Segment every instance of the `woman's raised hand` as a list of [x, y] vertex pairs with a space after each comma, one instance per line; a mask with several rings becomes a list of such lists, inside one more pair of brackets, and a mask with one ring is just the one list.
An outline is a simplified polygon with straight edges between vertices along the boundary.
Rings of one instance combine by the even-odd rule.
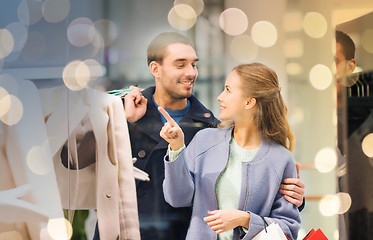
[[160, 136], [166, 141], [170, 144], [170, 146], [171, 150], [176, 151], [183, 147], [184, 145], [184, 134], [181, 128], [180, 127], [162, 107], [158, 107], [158, 109], [163, 116], [164, 116], [167, 121], [162, 128], [160, 132]]

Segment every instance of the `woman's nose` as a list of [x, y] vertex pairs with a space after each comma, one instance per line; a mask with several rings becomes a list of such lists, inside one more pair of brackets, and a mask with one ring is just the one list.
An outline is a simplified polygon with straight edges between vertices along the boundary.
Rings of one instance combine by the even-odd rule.
[[222, 96], [221, 98], [222, 93], [217, 97], [217, 101], [221, 102], [222, 100]]

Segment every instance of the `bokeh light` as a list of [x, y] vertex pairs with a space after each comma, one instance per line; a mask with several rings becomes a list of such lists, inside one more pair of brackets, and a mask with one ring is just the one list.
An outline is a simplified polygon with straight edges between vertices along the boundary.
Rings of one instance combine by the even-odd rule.
[[0, 233], [0, 240], [23, 240], [23, 238], [21, 234], [17, 231], [7, 231], [9, 232], [4, 232]]
[[302, 22], [303, 16], [301, 12], [299, 11], [294, 11], [292, 12], [286, 12], [283, 17], [283, 29], [288, 32], [293, 32], [302, 30]]
[[64, 218], [53, 218], [55, 219], [50, 219], [47, 225], [47, 230], [49, 234], [53, 239], [58, 240], [63, 240], [70, 239], [73, 231], [72, 226], [68, 220]]
[[6, 29], [8, 29], [12, 35], [14, 39], [14, 47], [13, 51], [20, 51], [25, 45], [27, 40], [28, 34], [28, 30], [23, 23], [19, 22], [13, 22], [6, 27]]
[[373, 158], [373, 133], [369, 133], [369, 134], [365, 136], [362, 142], [362, 150], [366, 156], [370, 157], [368, 158]]
[[175, 0], [174, 2], [174, 6], [178, 5], [179, 4], [186, 4], [192, 7], [194, 10], [197, 16], [198, 16], [203, 12], [204, 8], [204, 1], [202, 0]]
[[99, 51], [104, 49], [105, 45], [104, 40], [100, 32], [95, 28], [93, 28], [94, 32], [92, 41], [90, 43], [92, 47], [91, 52], [92, 53], [91, 56], [94, 57]]
[[14, 95], [18, 95], [19, 88], [18, 83], [18, 82], [12, 75], [8, 74], [0, 74], [0, 86], [5, 89], [8, 93]]
[[300, 124], [304, 122], [305, 116], [304, 109], [299, 107], [297, 108], [295, 108], [292, 112], [289, 119], [292, 123], [293, 124]]
[[68, 15], [70, 10], [70, 0], [45, 0], [43, 1], [42, 10], [42, 14], [44, 18], [47, 22], [54, 23], [60, 22], [64, 20]]
[[8, 113], [9, 109], [10, 109], [11, 99], [11, 98], [7, 90], [0, 86], [0, 117], [1, 117]]
[[94, 22], [94, 26], [100, 33], [103, 38], [105, 47], [106, 46], [109, 46], [117, 39], [118, 35], [118, 29], [114, 22], [110, 21], [112, 20], [105, 19], [101, 19]]
[[9, 109], [5, 115], [1, 116], [1, 121], [10, 126], [17, 124], [21, 119], [23, 115], [23, 107], [22, 103], [17, 96], [12, 95], [8, 95], [10, 96], [10, 105]]
[[309, 79], [313, 87], [319, 90], [324, 90], [330, 86], [333, 80], [333, 76], [330, 69], [326, 66], [321, 64], [316, 64], [311, 70], [309, 74]]
[[373, 53], [373, 29], [366, 29], [362, 34], [361, 39], [361, 43], [363, 47], [367, 52], [372, 53]]
[[339, 204], [339, 208], [337, 212], [339, 214], [343, 214], [347, 212], [350, 209], [352, 202], [351, 196], [347, 193], [343, 192], [340, 192], [336, 194], [337, 199], [338, 197]]
[[26, 161], [29, 168], [32, 172], [38, 175], [45, 175], [49, 173], [50, 169], [50, 163], [47, 161], [51, 160], [46, 158], [45, 150], [43, 147], [37, 146], [33, 146], [29, 151], [26, 157]]
[[242, 34], [247, 30], [248, 26], [248, 19], [246, 14], [241, 10], [237, 8], [228, 8], [222, 12], [219, 18], [219, 24], [222, 30], [227, 34], [233, 36], [241, 35]]
[[100, 63], [93, 59], [88, 59], [83, 62], [87, 65], [88, 69], [89, 67], [90, 76], [92, 80], [100, 77], [104, 76], [105, 72], [106, 72], [104, 66], [100, 64]]
[[75, 91], [79, 91], [86, 87], [87, 87], [88, 83], [90, 80], [90, 72], [89, 68], [86, 63], [85, 63], [81, 61], [78, 60], [68, 63], [64, 69], [63, 74], [63, 80], [65, 84], [70, 90]]
[[14, 48], [14, 38], [11, 32], [7, 29], [0, 29], [0, 59], [7, 57], [13, 50]]
[[337, 156], [335, 150], [331, 148], [323, 148], [316, 154], [314, 162], [317, 170], [322, 173], [326, 173], [331, 171], [336, 167], [337, 161]]
[[302, 39], [296, 38], [292, 39], [289, 39], [285, 40], [284, 45], [284, 49], [283, 47], [285, 57], [290, 58], [298, 58], [302, 57], [304, 52], [304, 48]]
[[340, 206], [340, 203], [338, 197], [334, 195], [326, 195], [320, 200], [319, 205], [319, 209], [322, 215], [327, 216], [332, 216], [337, 214]]
[[253, 40], [258, 46], [266, 48], [272, 46], [276, 43], [277, 39], [277, 30], [275, 26], [271, 23], [267, 21], [259, 21], [254, 24], [251, 30], [251, 35]]
[[310, 12], [305, 15], [305, 16], [303, 20], [303, 26], [305, 33], [309, 36], [313, 38], [320, 38], [324, 36], [326, 34], [327, 30], [327, 22], [324, 16], [317, 12]]
[[193, 8], [190, 6], [186, 4], [178, 4], [173, 7], [170, 11], [168, 15], [168, 21], [171, 26], [175, 29], [180, 31], [184, 31], [189, 29], [193, 27], [196, 23], [197, 15]]
[[254, 60], [257, 56], [258, 52], [258, 47], [253, 41], [250, 36], [246, 35], [242, 35], [233, 38], [230, 44], [230, 51], [232, 56], [236, 61], [243, 62], [250, 62]]
[[287, 74], [292, 75], [298, 75], [302, 73], [302, 66], [298, 63], [292, 62], [290, 62], [286, 64], [286, 70]]
[[73, 45], [78, 47], [82, 47], [88, 45], [93, 39], [96, 32], [95, 29], [94, 24], [91, 19], [87, 18], [77, 18], [70, 23], [67, 30], [67, 35], [69, 42]]
[[[27, 3], [27, 0], [22, 0], [19, 4], [17, 10], [17, 16], [20, 22], [27, 26], [30, 24], [30, 20], [29, 7]], [[40, 18], [41, 16], [41, 10], [40, 12]]]
[[28, 61], [32, 61], [40, 59], [45, 53], [46, 51], [46, 47], [47, 43], [45, 38], [40, 32], [32, 31], [33, 32], [29, 32], [28, 38], [26, 43], [21, 53], [23, 58]]
[[[37, 23], [41, 20], [42, 16], [42, 7], [43, 1], [28, 1], [26, 0], [21, 2], [18, 8], [17, 14], [20, 21], [26, 24], [32, 25]], [[24, 8], [28, 9], [28, 18], [27, 20], [25, 16], [22, 16], [22, 12], [26, 9]]]

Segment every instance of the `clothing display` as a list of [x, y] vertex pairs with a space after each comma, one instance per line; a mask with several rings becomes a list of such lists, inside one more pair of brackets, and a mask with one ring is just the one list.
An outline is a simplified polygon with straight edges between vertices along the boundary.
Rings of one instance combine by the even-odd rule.
[[[1, 91], [5, 89], [11, 98], [9, 111], [2, 116], [0, 122], [0, 236], [1, 239], [11, 239], [38, 240], [43, 236], [50, 239], [49, 233], [47, 231], [47, 224], [52, 220], [54, 225], [59, 231], [59, 238], [68, 239], [65, 221], [55, 221], [64, 218], [55, 175], [52, 163], [52, 156], [50, 150], [46, 128], [43, 119], [40, 98], [37, 90], [33, 83], [27, 80], [2, 77], [0, 80]], [[15, 117], [20, 120], [14, 122], [9, 120]]]
[[373, 191], [370, 189], [373, 182], [373, 161], [362, 151], [362, 143], [364, 138], [369, 134], [373, 133], [373, 71], [355, 73], [347, 77], [358, 77], [356, 83], [350, 87], [345, 89], [344, 93], [346, 96], [345, 109], [343, 109], [346, 113], [342, 119], [342, 126], [347, 132], [341, 143], [346, 148], [346, 158], [343, 159], [343, 166], [345, 166], [343, 173], [346, 175], [340, 179], [340, 190], [349, 194], [352, 200], [350, 208], [347, 213], [340, 217], [340, 223], [339, 227], [341, 234], [341, 239], [360, 239], [373, 240]]
[[350, 239], [360, 239], [373, 240], [373, 233], [372, 229], [373, 223], [373, 190], [371, 190], [373, 181], [373, 165], [370, 158], [364, 154], [361, 145], [362, 141], [366, 135], [373, 132], [373, 110], [365, 121], [360, 126], [348, 139], [348, 164], [347, 162], [348, 174], [349, 191], [352, 201], [351, 207], [348, 213], [349, 217], [348, 222], [349, 226], [348, 231], [349, 231]]
[[[39, 90], [43, 105], [43, 113], [45, 117], [52, 154], [63, 208], [70, 209], [97, 209], [98, 226], [100, 230], [100, 238], [105, 239], [131, 239], [140, 239], [133, 165], [127, 125], [122, 103], [118, 97], [91, 89], [85, 89], [75, 92], [69, 90], [64, 85]], [[86, 144], [96, 147], [91, 147], [89, 152], [81, 151], [83, 140], [90, 136], [94, 138]], [[70, 154], [69, 158], [62, 161], [61, 156], [65, 156]], [[64, 166], [71, 166], [70, 171]], [[63, 148], [68, 146], [69, 151]], [[82, 158], [81, 163], [78, 158]]]
[[[141, 238], [144, 239], [185, 239], [186, 234], [189, 224], [191, 213], [191, 208], [174, 208], [164, 201], [162, 185], [164, 178], [164, 169], [163, 158], [167, 151], [168, 143], [160, 137], [159, 132], [163, 125], [160, 115], [152, 100], [152, 97], [155, 91], [155, 87], [150, 87], [142, 92], [143, 96], [148, 99], [146, 113], [141, 119], [134, 123], [128, 123], [133, 157], [138, 159], [134, 165], [138, 168], [148, 173], [150, 178], [150, 182], [136, 181]], [[212, 112], [207, 109], [193, 96], [187, 99], [190, 101], [190, 109], [178, 123], [184, 132], [186, 145], [190, 142], [196, 132], [204, 128], [217, 126], [218, 121], [214, 116]]]
[[[172, 162], [167, 161], [168, 156], [165, 157], [165, 179], [163, 184], [164, 196], [167, 202], [174, 207], [184, 207], [193, 206], [193, 213], [186, 239], [214, 239], [218, 237], [202, 219], [208, 215], [207, 211], [218, 209], [215, 190], [216, 184], [229, 159], [229, 143], [232, 137], [232, 128], [221, 128], [219, 129], [208, 129], [198, 132], [187, 148]], [[285, 235], [292, 239], [296, 239], [300, 228], [300, 218], [298, 208], [283, 197], [278, 191], [282, 182], [286, 178], [295, 178], [297, 174], [294, 160], [289, 151], [280, 145], [262, 140], [257, 153], [250, 162], [242, 162], [242, 177], [238, 210], [247, 211], [251, 216], [249, 228], [247, 233], [240, 227], [234, 228], [233, 239], [251, 239], [264, 229], [262, 217], [268, 217], [274, 222], [279, 224]]]

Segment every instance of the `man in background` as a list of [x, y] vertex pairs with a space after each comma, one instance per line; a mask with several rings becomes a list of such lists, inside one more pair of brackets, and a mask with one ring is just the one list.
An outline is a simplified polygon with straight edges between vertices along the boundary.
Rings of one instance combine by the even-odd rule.
[[[344, 142], [347, 141], [347, 124], [346, 103], [347, 101], [346, 96], [345, 87], [350, 87], [355, 84], [358, 79], [355, 77], [350, 75], [354, 71], [356, 66], [355, 55], [355, 45], [353, 41], [346, 33], [337, 30], [335, 34], [336, 42], [336, 52], [335, 56], [336, 72], [337, 105], [338, 123], [338, 147], [337, 151], [338, 157], [338, 166], [337, 173], [338, 179], [337, 192], [347, 192], [347, 180], [345, 176], [347, 169], [347, 163], [345, 159], [346, 153], [344, 146]], [[338, 215], [339, 233], [339, 240], [347, 240], [346, 223], [345, 218], [348, 215], [342, 215]]]

